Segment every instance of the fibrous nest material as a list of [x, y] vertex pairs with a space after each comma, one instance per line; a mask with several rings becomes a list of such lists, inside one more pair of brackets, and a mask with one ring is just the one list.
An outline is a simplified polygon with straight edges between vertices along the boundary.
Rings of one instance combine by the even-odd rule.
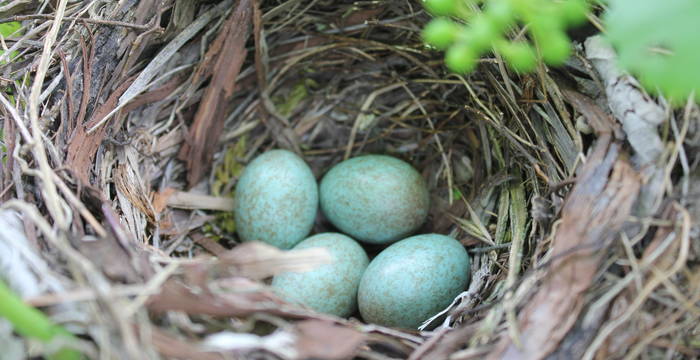
[[[30, 304], [79, 337], [71, 341], [88, 357], [106, 359], [344, 358], [397, 359], [691, 358], [700, 356], [698, 244], [698, 156], [700, 111], [693, 101], [677, 111], [643, 93], [632, 78], [614, 69], [614, 53], [593, 37], [582, 43], [567, 65], [526, 75], [511, 73], [497, 56], [483, 59], [475, 73], [463, 77], [446, 72], [439, 53], [423, 45], [419, 32], [429, 18], [418, 2], [340, 2], [317, 0], [260, 1], [248, 0], [12, 1], [0, 7], [4, 21], [21, 21], [21, 31], [3, 39], [2, 94], [3, 149], [0, 277]], [[394, 329], [315, 313], [280, 301], [265, 285], [265, 279], [281, 271], [313, 267], [321, 260], [315, 252], [285, 252], [254, 243], [238, 244], [231, 214], [233, 187], [247, 161], [271, 148], [286, 148], [304, 156], [318, 177], [341, 159], [367, 153], [390, 154], [411, 162], [428, 181], [433, 202], [429, 220], [421, 231], [448, 234], [462, 241], [473, 259], [471, 285], [450, 307], [417, 330]], [[4, 325], [9, 359], [52, 350], [13, 336]], [[328, 230], [328, 224], [320, 219], [315, 231]]]

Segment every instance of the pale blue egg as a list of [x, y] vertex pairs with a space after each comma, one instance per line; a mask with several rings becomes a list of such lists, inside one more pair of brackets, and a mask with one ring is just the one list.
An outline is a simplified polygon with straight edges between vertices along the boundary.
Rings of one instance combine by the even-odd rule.
[[236, 186], [234, 197], [234, 215], [237, 232], [242, 241], [262, 241], [282, 249], [289, 249], [304, 239], [311, 231], [318, 209], [318, 187], [314, 175], [303, 159], [291, 152], [284, 150], [273, 150], [264, 153], [253, 160], [245, 169]]
[[291, 272], [280, 274], [274, 277], [272, 284], [274, 291], [282, 298], [290, 302], [304, 305], [319, 312], [345, 317], [351, 315], [357, 308], [357, 293], [360, 280], [369, 262], [368, 257], [362, 247], [355, 241], [349, 237], [336, 233], [323, 233], [307, 238], [293, 248], [294, 250], [321, 247], [329, 251], [333, 259], [332, 263], [322, 265], [310, 271], [304, 272]]
[[370, 263], [361, 280], [358, 295], [359, 310], [364, 320], [369, 323], [374, 323], [386, 326], [415, 329], [424, 321], [447, 307], [467, 286], [470, 278], [470, 259], [464, 247], [452, 237], [436, 234], [425, 234], [411, 237], [393, 244], [384, 250]]
[[389, 243], [408, 236], [420, 227], [426, 219], [429, 209], [429, 194], [424, 178], [409, 164], [395, 157], [380, 155], [367, 155], [353, 158], [342, 162], [333, 167], [323, 178], [319, 187], [321, 208], [325, 216], [341, 231], [360, 241], [378, 244]]

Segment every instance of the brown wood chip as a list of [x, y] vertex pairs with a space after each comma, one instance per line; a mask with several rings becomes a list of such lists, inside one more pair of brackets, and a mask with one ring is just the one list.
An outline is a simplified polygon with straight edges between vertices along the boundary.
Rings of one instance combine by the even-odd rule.
[[196, 185], [210, 167], [215, 148], [223, 129], [227, 106], [233, 95], [236, 85], [236, 80], [247, 54], [245, 44], [249, 36], [253, 10], [251, 0], [243, 0], [238, 2], [223, 28], [205, 56], [217, 58], [213, 65], [213, 72], [211, 82], [207, 88], [197, 110], [193, 124], [189, 132], [189, 138], [179, 154], [179, 158], [186, 162], [188, 171], [188, 183], [190, 187]]

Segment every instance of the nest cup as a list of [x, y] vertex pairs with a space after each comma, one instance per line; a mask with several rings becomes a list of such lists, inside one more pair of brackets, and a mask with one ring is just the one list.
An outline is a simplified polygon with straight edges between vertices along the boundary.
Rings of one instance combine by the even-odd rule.
[[[495, 63], [485, 62], [475, 74], [465, 78], [448, 73], [441, 63], [441, 55], [423, 46], [418, 31], [400, 30], [397, 24], [421, 25], [430, 18], [424, 15], [408, 13], [401, 15], [389, 8], [369, 6], [336, 26], [353, 28], [342, 36], [310, 35], [300, 32], [273, 32], [265, 39], [272, 45], [268, 53], [272, 66], [265, 92], [271, 101], [262, 112], [249, 112], [232, 120], [226, 128], [235, 128], [264, 119], [262, 123], [243, 134], [236, 140], [259, 145], [246, 153], [247, 160], [266, 150], [281, 148], [296, 152], [308, 163], [319, 181], [332, 166], [348, 158], [368, 154], [385, 154], [404, 160], [416, 168], [428, 184], [431, 205], [427, 220], [413, 234], [437, 233], [452, 236], [471, 251], [473, 273], [479, 274], [468, 291], [473, 296], [488, 297], [490, 289], [484, 286], [486, 279], [496, 274], [497, 262], [501, 262], [510, 229], [495, 216], [501, 206], [517, 206], [523, 210], [526, 193], [542, 186], [542, 179], [535, 176], [522, 161], [522, 156], [535, 156], [534, 152], [523, 155], [520, 141], [508, 137], [504, 126], [524, 129], [511, 114], [504, 116], [502, 107], [516, 105], [518, 114], [528, 110], [520, 108], [519, 99], [503, 87], [499, 79], [506, 75]], [[339, 231], [320, 214], [311, 234]], [[449, 325], [461, 320], [460, 316], [448, 319], [442, 314], [424, 329], [432, 329], [444, 322]], [[388, 245], [363, 244], [370, 257], [374, 257]], [[508, 79], [510, 91], [522, 92], [520, 79]], [[376, 16], [387, 19], [386, 24], [367, 25], [366, 20]], [[557, 159], [544, 167], [551, 174], [561, 170]], [[510, 191], [521, 194], [516, 205], [511, 203]], [[498, 238], [493, 237], [493, 227], [499, 228]], [[554, 108], [547, 103], [546, 107], [550, 112]]]
[[[501, 113], [501, 104], [511, 105], [519, 102], [500, 84], [501, 72], [496, 64], [487, 63], [469, 79], [449, 74], [440, 63], [440, 54], [422, 46], [418, 31], [402, 30], [397, 24], [409, 24], [416, 27], [428, 20], [427, 16], [409, 13], [398, 14], [396, 9], [370, 6], [356, 13], [357, 18], [333, 23], [337, 26], [353, 28], [341, 36], [307, 35], [302, 32], [275, 32], [267, 36], [267, 41], [274, 46], [268, 52], [271, 63], [287, 65], [273, 67], [266, 90], [276, 110], [275, 116], [263, 115], [266, 124], [255, 127], [246, 135], [261, 146], [255, 153], [277, 147], [298, 152], [309, 164], [319, 181], [329, 168], [347, 158], [368, 154], [386, 154], [405, 160], [416, 168], [427, 182], [432, 197], [429, 218], [416, 233], [436, 233], [454, 236], [471, 249], [494, 241], [477, 228], [494, 224], [497, 198], [501, 190], [528, 175], [515, 150], [518, 144], [511, 145], [493, 122], [512, 122]], [[251, 112], [234, 120], [226, 128], [234, 128], [258, 119], [262, 114]], [[335, 231], [333, 227], [321, 217], [313, 233]], [[365, 21], [375, 17], [386, 19], [387, 24], [367, 25]], [[385, 247], [366, 245], [371, 256]], [[468, 205], [480, 221], [475, 222], [469, 212]], [[532, 178], [535, 186], [542, 181], [538, 178]]]

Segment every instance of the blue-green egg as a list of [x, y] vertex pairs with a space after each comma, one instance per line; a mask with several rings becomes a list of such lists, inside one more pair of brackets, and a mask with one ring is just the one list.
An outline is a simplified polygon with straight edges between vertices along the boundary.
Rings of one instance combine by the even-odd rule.
[[424, 178], [409, 164], [395, 157], [380, 155], [367, 155], [349, 159], [334, 166], [323, 178], [319, 187], [321, 208], [327, 219], [341, 231], [360, 241], [378, 244], [394, 242], [409, 235], [419, 228], [425, 221], [429, 210], [429, 193]]
[[316, 311], [343, 317], [351, 315], [357, 308], [357, 293], [361, 277], [368, 265], [369, 259], [363, 248], [355, 241], [349, 237], [338, 233], [323, 233], [308, 237], [292, 249], [304, 249], [320, 247], [327, 249], [333, 259], [332, 263], [322, 265], [310, 271], [302, 272], [290, 272], [279, 274], [273, 278], [272, 287], [279, 296], [287, 301], [304, 305]]
[[366, 322], [400, 328], [415, 329], [424, 321], [447, 307], [467, 286], [470, 278], [470, 259], [464, 247], [456, 240], [447, 236], [436, 234], [425, 234], [411, 237], [391, 245], [374, 258], [363, 275], [358, 292], [358, 300], [360, 313]]
[[234, 197], [234, 216], [237, 232], [242, 241], [262, 241], [282, 249], [289, 249], [304, 239], [311, 231], [318, 209], [318, 187], [314, 175], [304, 160], [292, 152], [284, 150], [273, 150], [264, 153], [253, 160], [245, 169], [236, 186]]

